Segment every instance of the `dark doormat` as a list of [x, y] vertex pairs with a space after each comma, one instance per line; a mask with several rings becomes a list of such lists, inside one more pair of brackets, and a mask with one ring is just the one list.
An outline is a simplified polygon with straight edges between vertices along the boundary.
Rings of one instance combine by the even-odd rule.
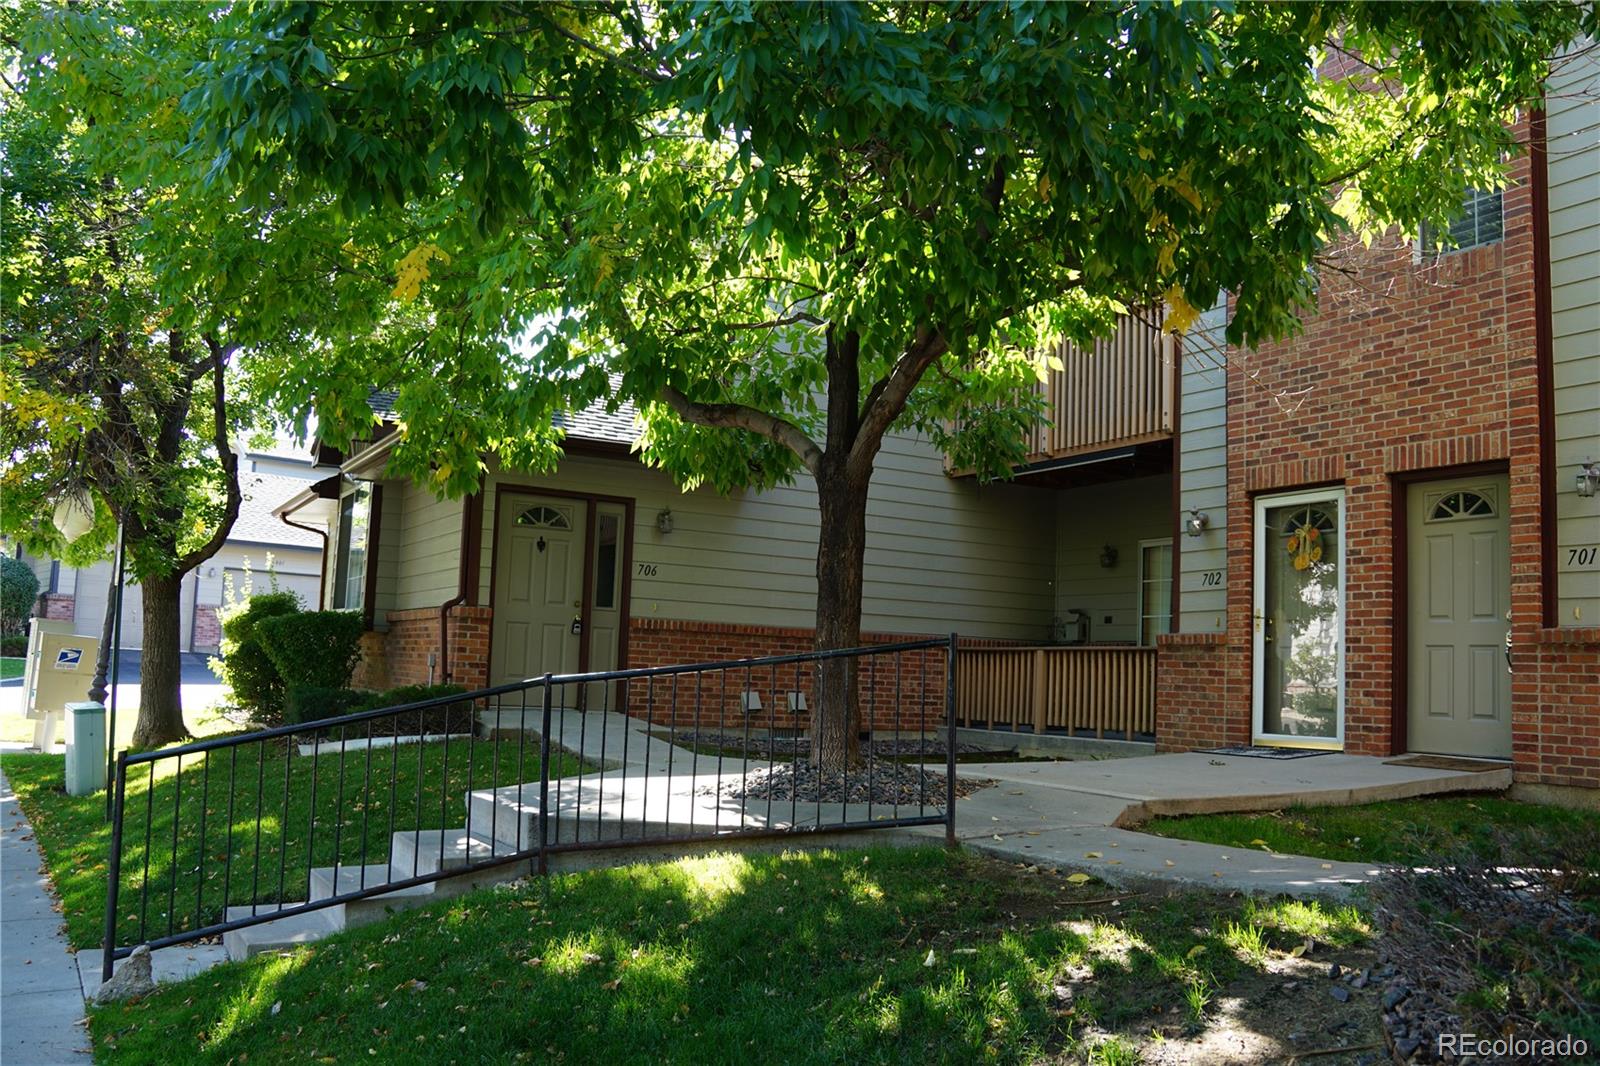
[[1334, 753], [1327, 750], [1243, 745], [1237, 745], [1208, 749], [1200, 749], [1198, 753], [1285, 760], [1318, 756]]
[[1460, 757], [1420, 754], [1387, 760], [1384, 764], [1411, 767], [1444, 770], [1472, 772], [1484, 772], [1509, 768], [1511, 764], [1507, 761], [1489, 761]]

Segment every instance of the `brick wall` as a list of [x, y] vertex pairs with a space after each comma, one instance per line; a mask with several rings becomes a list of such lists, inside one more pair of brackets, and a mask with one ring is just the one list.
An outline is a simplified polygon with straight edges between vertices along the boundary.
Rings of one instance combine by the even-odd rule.
[[49, 620], [72, 620], [75, 616], [75, 595], [68, 593], [44, 593], [39, 598], [38, 617]]
[[[814, 650], [814, 637], [811, 629], [706, 623], [649, 618], [632, 620], [629, 632], [628, 667], [644, 667], [801, 653]], [[861, 659], [858, 668], [858, 690], [861, 694], [863, 718], [877, 730], [912, 729], [934, 728], [944, 721], [946, 649], [936, 648]], [[705, 675], [700, 684], [699, 725], [742, 730], [747, 720], [753, 728], [791, 729], [807, 725], [809, 712], [797, 715], [788, 711], [788, 692], [803, 691], [808, 707], [816, 707], [816, 663], [750, 670], [747, 685], [758, 694], [763, 708], [746, 716], [741, 701], [746, 679], [738, 673]], [[630, 712], [656, 718], [670, 715], [671, 681], [656, 681], [646, 688], [634, 681], [627, 696]], [[694, 681], [679, 681], [678, 726], [690, 724]], [[863, 633], [863, 645], [926, 639], [928, 634]], [[991, 646], [1008, 642], [962, 640], [963, 646]]]
[[[436, 607], [387, 613], [388, 629], [384, 642], [388, 686], [392, 687], [426, 683], [429, 679], [428, 657], [437, 657], [433, 681], [442, 683], [445, 663], [440, 648], [440, 610]], [[488, 654], [492, 613], [490, 607], [457, 605], [449, 611], [449, 680], [470, 689], [488, 687]]]
[[389, 669], [387, 657], [387, 633], [369, 629], [362, 634], [360, 642], [360, 658], [353, 673], [350, 687], [367, 691], [381, 691], [392, 687], [389, 683]]
[[[1156, 741], [1158, 751], [1178, 751], [1250, 742], [1251, 729], [1248, 714], [1241, 716], [1237, 708], [1250, 706], [1250, 689], [1238, 690], [1239, 672], [1234, 661], [1240, 657], [1241, 649], [1229, 647], [1225, 634], [1216, 633], [1167, 634], [1157, 638], [1156, 708]], [[1248, 647], [1242, 652], [1248, 658]]]
[[220, 622], [217, 613], [217, 607], [210, 605], [196, 605], [194, 615], [192, 648], [197, 651], [214, 651], [219, 648], [221, 636]]
[[1346, 751], [1389, 755], [1400, 743], [1392, 727], [1395, 565], [1394, 508], [1406, 490], [1397, 475], [1501, 461], [1509, 470], [1511, 531], [1514, 768], [1520, 781], [1600, 783], [1594, 757], [1600, 687], [1593, 681], [1596, 644], [1541, 636], [1538, 426], [1531, 205], [1525, 160], [1518, 162], [1503, 198], [1503, 240], [1416, 264], [1409, 245], [1394, 238], [1339, 250], [1349, 276], [1325, 270], [1319, 312], [1296, 339], [1228, 353], [1228, 618], [1221, 642], [1162, 642], [1157, 734], [1163, 748], [1178, 749], [1249, 738], [1251, 715], [1252, 569], [1255, 495], [1336, 483], [1345, 489], [1346, 641]]

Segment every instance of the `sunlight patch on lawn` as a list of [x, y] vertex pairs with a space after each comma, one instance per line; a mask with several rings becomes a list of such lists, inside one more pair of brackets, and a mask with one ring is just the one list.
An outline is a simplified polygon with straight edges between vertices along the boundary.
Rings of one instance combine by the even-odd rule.
[[254, 968], [250, 983], [232, 996], [224, 1006], [216, 1023], [205, 1036], [205, 1043], [215, 1045], [225, 1043], [241, 1030], [258, 1024], [272, 1012], [274, 1004], [280, 1002], [279, 988], [283, 981], [312, 957], [312, 952], [301, 951], [278, 955]]

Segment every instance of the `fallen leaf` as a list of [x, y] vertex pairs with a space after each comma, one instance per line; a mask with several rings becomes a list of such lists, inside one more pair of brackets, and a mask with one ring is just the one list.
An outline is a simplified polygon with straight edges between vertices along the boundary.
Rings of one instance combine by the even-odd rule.
[[931, 967], [935, 965], [936, 959], [934, 950], [930, 948], [923, 963], [924, 967]]
[[1321, 864], [1321, 869], [1332, 869], [1332, 864], [1325, 862]]
[[1164, 860], [1165, 866], [1169, 867], [1173, 867], [1177, 864], [1174, 861], [1169, 859], [1170, 860]]
[[1093, 879], [1088, 875], [1083, 873], [1073, 873], [1064, 879], [1071, 884], [1080, 885], [1085, 884]]
[[1256, 838], [1250, 841], [1250, 845], [1265, 848], [1271, 846], [1264, 839]]
[[1096, 859], [1101, 858], [1101, 853], [1097, 851], [1090, 851], [1085, 853], [1085, 859]]

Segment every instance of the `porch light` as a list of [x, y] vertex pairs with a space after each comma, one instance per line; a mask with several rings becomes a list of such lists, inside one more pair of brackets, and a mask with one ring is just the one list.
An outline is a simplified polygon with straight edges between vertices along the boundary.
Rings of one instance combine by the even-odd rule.
[[668, 509], [663, 508], [656, 516], [655, 525], [658, 533], [665, 534], [672, 532], [674, 523], [672, 512]]
[[1109, 569], [1116, 567], [1118, 559], [1118, 550], [1113, 546], [1108, 544], [1103, 547], [1099, 557], [1099, 564], [1102, 568]]
[[92, 499], [86, 491], [80, 490], [74, 494], [64, 498], [56, 505], [53, 514], [53, 524], [68, 543], [74, 542], [90, 530], [94, 523], [94, 507]]
[[1205, 512], [1192, 508], [1188, 511], [1190, 517], [1186, 519], [1184, 524], [1186, 535], [1197, 538], [1202, 535], [1203, 531], [1209, 527], [1209, 515]]
[[1577, 494], [1581, 497], [1594, 497], [1600, 489], [1600, 463], [1592, 460], [1587, 460], [1580, 465], [1580, 470], [1576, 476]]

